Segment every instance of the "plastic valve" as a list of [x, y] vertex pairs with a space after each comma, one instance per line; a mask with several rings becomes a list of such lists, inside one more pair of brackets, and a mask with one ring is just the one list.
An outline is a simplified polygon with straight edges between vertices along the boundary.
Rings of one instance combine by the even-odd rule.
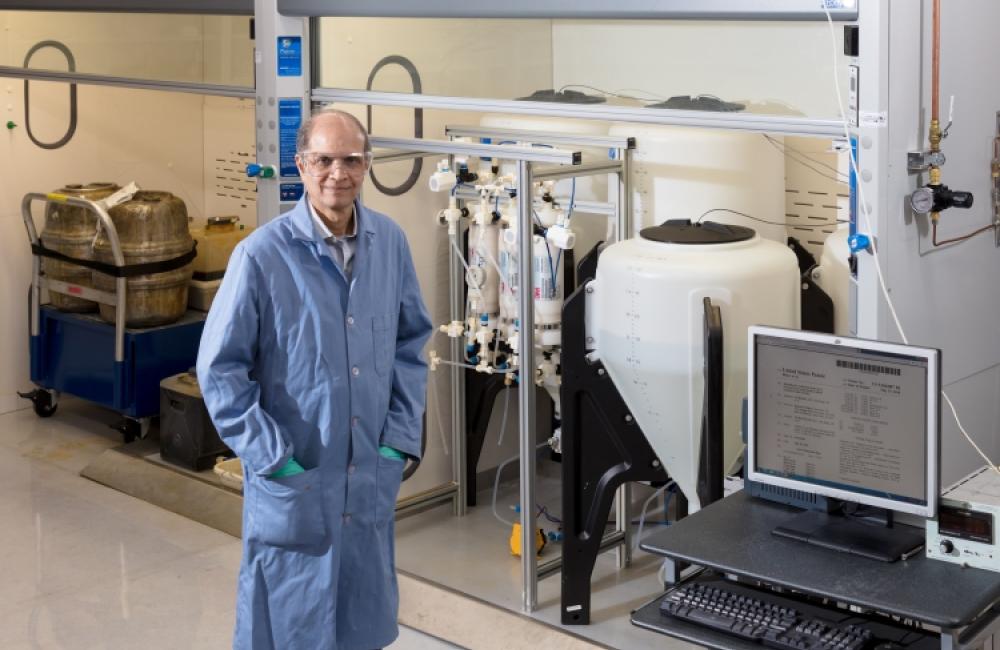
[[252, 178], [257, 177], [266, 179], [276, 176], [276, 170], [274, 165], [262, 165], [255, 163], [247, 163], [245, 170], [247, 177]]
[[852, 255], [862, 251], [868, 250], [871, 244], [871, 240], [869, 236], [865, 234], [858, 233], [849, 237], [848, 242]]

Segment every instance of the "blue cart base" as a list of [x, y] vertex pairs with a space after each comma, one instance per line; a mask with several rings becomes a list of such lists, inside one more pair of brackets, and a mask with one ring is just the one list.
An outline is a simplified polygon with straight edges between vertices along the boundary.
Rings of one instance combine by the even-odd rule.
[[126, 329], [124, 339], [124, 361], [115, 362], [115, 327], [94, 315], [65, 313], [44, 305], [40, 310], [39, 335], [30, 337], [31, 380], [41, 388], [70, 394], [117, 411], [128, 417], [137, 419], [158, 415], [160, 380], [187, 370], [195, 364], [205, 317], [203, 312], [188, 311], [178, 323], [146, 329]]

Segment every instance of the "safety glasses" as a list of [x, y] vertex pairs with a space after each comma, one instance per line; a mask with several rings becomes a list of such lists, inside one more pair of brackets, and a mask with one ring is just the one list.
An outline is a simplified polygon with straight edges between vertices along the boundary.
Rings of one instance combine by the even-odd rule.
[[340, 154], [317, 152], [300, 152], [297, 156], [307, 174], [315, 177], [319, 177], [329, 174], [335, 166], [339, 165], [341, 169], [354, 174], [362, 173], [366, 171], [371, 161], [373, 155], [369, 152]]

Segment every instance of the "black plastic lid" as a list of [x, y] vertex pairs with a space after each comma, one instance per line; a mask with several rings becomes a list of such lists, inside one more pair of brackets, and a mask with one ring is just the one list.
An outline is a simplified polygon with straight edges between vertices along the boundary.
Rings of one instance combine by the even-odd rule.
[[690, 220], [669, 220], [659, 225], [642, 229], [640, 235], [643, 239], [664, 243], [702, 245], [732, 243], [751, 239], [756, 233], [752, 228], [741, 226], [724, 224], [708, 221], [692, 224]]
[[735, 102], [729, 102], [710, 95], [701, 95], [697, 96], [675, 96], [663, 102], [651, 104], [645, 107], [649, 108], [706, 111], [713, 112], [735, 112], [744, 110], [746, 105]]
[[596, 104], [606, 102], [605, 98], [600, 96], [587, 94], [582, 92], [571, 90], [565, 90], [557, 91], [554, 89], [546, 89], [542, 90], [537, 90], [529, 96], [516, 98], [519, 101], [531, 101], [550, 102], [572, 104]]

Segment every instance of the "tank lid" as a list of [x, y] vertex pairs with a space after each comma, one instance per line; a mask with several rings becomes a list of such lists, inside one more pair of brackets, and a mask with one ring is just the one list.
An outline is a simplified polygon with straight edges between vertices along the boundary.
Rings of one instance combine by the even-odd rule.
[[639, 235], [644, 239], [657, 242], [677, 244], [691, 244], [695, 245], [732, 243], [752, 239], [756, 233], [752, 228], [709, 221], [697, 223], [683, 220], [669, 220], [659, 225], [642, 229]]
[[717, 97], [709, 95], [698, 95], [696, 96], [674, 96], [665, 101], [648, 105], [647, 108], [666, 109], [689, 110], [717, 112], [735, 112], [745, 110], [745, 104], [725, 101]]
[[545, 89], [541, 90], [537, 90], [528, 96], [516, 98], [519, 101], [549, 102], [571, 104], [596, 104], [606, 102], [605, 98], [595, 95], [591, 95], [581, 92], [567, 89], [565, 90]]

